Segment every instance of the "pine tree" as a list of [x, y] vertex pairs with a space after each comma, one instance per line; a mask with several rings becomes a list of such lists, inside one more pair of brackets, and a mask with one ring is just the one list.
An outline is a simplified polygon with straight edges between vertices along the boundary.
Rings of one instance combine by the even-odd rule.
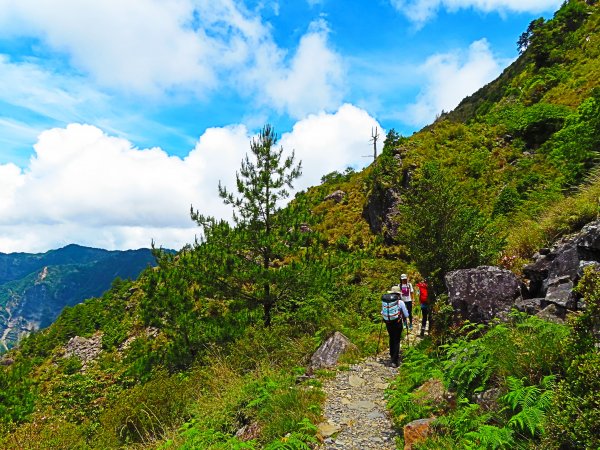
[[294, 181], [301, 175], [301, 163], [294, 164], [294, 153], [284, 158], [282, 146], [277, 149], [277, 136], [271, 125], [265, 125], [257, 139], [252, 140], [250, 145], [251, 155], [246, 155], [236, 176], [236, 193], [219, 184], [218, 191], [225, 204], [233, 206], [233, 226], [203, 215], [191, 208], [191, 216], [203, 229], [204, 235], [199, 245], [200, 252], [205, 253], [203, 285], [215, 292], [241, 298], [262, 305], [265, 325], [271, 325], [272, 310], [277, 301], [288, 293], [287, 280], [290, 264], [284, 260], [290, 254], [302, 231], [300, 214], [292, 207], [282, 211], [280, 203], [288, 197]]

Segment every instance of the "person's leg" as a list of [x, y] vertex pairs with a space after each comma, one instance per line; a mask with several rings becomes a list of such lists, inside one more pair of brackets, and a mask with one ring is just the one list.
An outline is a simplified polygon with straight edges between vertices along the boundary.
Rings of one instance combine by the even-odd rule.
[[394, 337], [393, 350], [392, 363], [397, 366], [399, 363], [399, 359], [400, 345], [402, 334], [402, 326], [401, 322], [397, 321], [394, 324]]
[[422, 317], [420, 335], [423, 336], [425, 332], [426, 326], [428, 319], [428, 309], [427, 305], [423, 305], [425, 306], [421, 306], [421, 311]]
[[387, 331], [388, 332], [389, 342], [389, 350], [390, 358], [393, 362], [393, 358], [394, 356], [393, 351], [395, 339], [395, 331], [394, 322], [385, 322]]
[[409, 328], [412, 329], [413, 318], [412, 313], [412, 301], [408, 302], [405, 302], [406, 307], [409, 314]]
[[398, 321], [392, 322], [386, 322], [386, 327], [388, 331], [389, 337], [390, 355], [391, 363], [396, 364], [397, 366], [399, 359], [399, 348], [401, 336], [401, 332], [402, 328]]

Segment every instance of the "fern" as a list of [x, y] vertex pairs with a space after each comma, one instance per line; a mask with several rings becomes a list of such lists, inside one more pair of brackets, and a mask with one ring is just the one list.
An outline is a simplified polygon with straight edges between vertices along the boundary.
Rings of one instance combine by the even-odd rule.
[[513, 449], [515, 444], [512, 430], [504, 427], [500, 428], [492, 425], [481, 425], [477, 431], [469, 432], [465, 436], [464, 448], [471, 449]]
[[460, 397], [469, 397], [473, 393], [483, 391], [492, 373], [492, 367], [490, 363], [490, 354], [488, 350], [479, 339], [472, 341], [467, 341], [463, 338], [451, 344], [446, 346], [447, 352], [447, 360], [443, 366], [447, 378], [455, 389]]
[[544, 430], [543, 426], [545, 419], [545, 412], [550, 406], [552, 402], [553, 388], [555, 384], [555, 375], [550, 375], [543, 378], [540, 385], [525, 386], [524, 379], [518, 379], [514, 377], [508, 377], [507, 382], [509, 390], [501, 399], [515, 414], [509, 419], [508, 426], [519, 431], [526, 432], [532, 437], [543, 434]]
[[311, 450], [311, 444], [317, 444], [318, 440], [314, 437], [317, 431], [317, 427], [306, 418], [304, 418], [299, 424], [299, 430], [289, 434], [283, 438], [273, 441], [265, 446], [264, 450]]
[[477, 429], [488, 421], [491, 417], [490, 413], [481, 414], [481, 409], [479, 405], [472, 403], [465, 399], [459, 400], [459, 407], [450, 415], [438, 417], [435, 424], [442, 428], [447, 429], [454, 438], [460, 439], [468, 433]]

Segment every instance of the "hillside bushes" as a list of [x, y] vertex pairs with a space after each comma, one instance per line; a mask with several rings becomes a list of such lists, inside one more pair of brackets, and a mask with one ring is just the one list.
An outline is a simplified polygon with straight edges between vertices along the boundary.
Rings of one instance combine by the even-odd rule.
[[[390, 393], [389, 405], [397, 424], [401, 426], [412, 420], [433, 415], [438, 416], [434, 426], [436, 433], [416, 448], [513, 448], [526, 442], [541, 442], [550, 416], [545, 414], [553, 408], [555, 376], [565, 372], [570, 353], [565, 343], [569, 336], [569, 328], [515, 312], [512, 323], [494, 325], [488, 331], [482, 326], [467, 325], [453, 341], [438, 349], [428, 347], [426, 341], [407, 352], [396, 383]], [[419, 399], [419, 385], [429, 379], [441, 379], [450, 393], [444, 401], [425, 405]]]

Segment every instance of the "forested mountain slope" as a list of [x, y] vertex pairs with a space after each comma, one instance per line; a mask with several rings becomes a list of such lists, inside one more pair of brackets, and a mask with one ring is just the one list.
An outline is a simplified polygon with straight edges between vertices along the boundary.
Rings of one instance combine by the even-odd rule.
[[74, 245], [70, 245], [57, 250], [52, 250], [42, 254], [30, 254], [22, 253], [0, 254], [0, 346], [10, 348], [23, 336], [30, 332], [50, 325], [58, 316], [65, 306], [72, 306], [86, 299], [100, 295], [109, 288], [114, 278], [135, 279], [146, 266], [156, 264], [149, 249], [125, 251], [110, 251]]
[[[5, 356], [0, 370], [2, 447], [11, 448], [69, 448], [299, 448], [314, 441], [322, 400], [319, 379], [301, 378], [310, 353], [335, 329], [347, 334], [362, 354], [375, 352], [379, 327], [379, 295], [407, 271], [411, 277], [428, 276], [439, 300], [437, 331], [408, 360], [418, 377], [449, 372], [465, 381], [447, 388], [462, 390], [455, 421], [479, 427], [494, 426], [504, 434], [495, 448], [508, 448], [516, 441], [521, 445], [553, 447], [539, 428], [515, 436], [470, 405], [471, 391], [482, 387], [479, 381], [514, 376], [513, 390], [519, 389], [519, 376], [530, 377], [522, 383], [541, 383], [549, 370], [555, 370], [563, 393], [573, 393], [574, 405], [580, 393], [568, 383], [579, 383], [566, 353], [550, 354], [551, 368], [526, 365], [526, 342], [551, 343], [550, 352], [569, 342], [587, 355], [581, 340], [555, 341], [572, 334], [568, 326], [556, 328], [523, 319], [515, 329], [497, 329], [504, 345], [507, 367], [517, 367], [521, 373], [494, 372], [486, 359], [497, 356], [477, 338], [487, 335], [482, 327], [466, 332], [450, 327], [452, 312], [443, 301], [443, 277], [449, 270], [496, 262], [517, 271], [536, 249], [596, 218], [600, 185], [595, 176], [600, 139], [600, 15], [598, 4], [571, 0], [550, 21], [534, 21], [519, 40], [524, 52], [500, 77], [410, 138], [389, 131], [382, 155], [367, 170], [325, 174], [323, 184], [296, 195], [287, 207], [270, 217], [274, 228], [264, 227], [266, 219], [229, 225], [192, 210], [192, 217], [205, 228], [205, 238], [174, 255], [157, 251], [158, 268], [145, 270], [136, 281], [119, 281], [103, 296], [66, 309], [50, 328], [29, 337]], [[392, 407], [400, 425], [405, 418], [414, 382], [409, 373], [398, 384]], [[599, 377], [592, 359], [582, 362], [593, 387]], [[453, 448], [452, 436], [443, 436], [431, 448]], [[549, 425], [557, 437], [563, 426], [556, 421]], [[545, 391], [558, 379], [547, 379], [539, 390]], [[255, 191], [247, 190], [245, 199], [260, 197]], [[578, 422], [585, 435], [588, 416]], [[255, 172], [242, 165], [250, 179]], [[268, 309], [270, 326], [263, 324]], [[555, 331], [551, 341], [543, 333]]]

